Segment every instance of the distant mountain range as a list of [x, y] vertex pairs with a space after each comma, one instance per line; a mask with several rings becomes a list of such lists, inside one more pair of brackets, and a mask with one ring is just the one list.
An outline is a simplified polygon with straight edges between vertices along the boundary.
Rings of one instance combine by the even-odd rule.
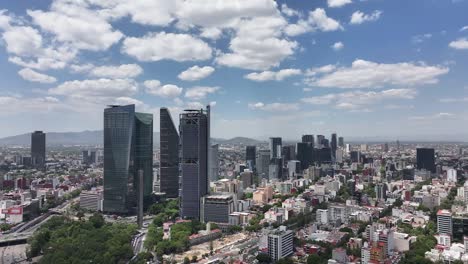
[[[60, 145], [103, 145], [103, 133], [102, 129], [97, 131], [68, 132], [47, 132], [46, 139], [47, 145], [55, 146]], [[0, 138], [0, 145], [7, 146], [19, 145], [21, 146], [30, 145], [31, 139], [31, 134], [29, 133], [19, 135], [2, 138]], [[212, 144], [224, 144], [247, 145], [253, 145], [263, 142], [261, 141], [244, 137], [234, 137], [236, 138], [228, 139], [212, 138]], [[154, 132], [153, 137], [155, 146], [159, 146], [160, 137], [158, 132]]]

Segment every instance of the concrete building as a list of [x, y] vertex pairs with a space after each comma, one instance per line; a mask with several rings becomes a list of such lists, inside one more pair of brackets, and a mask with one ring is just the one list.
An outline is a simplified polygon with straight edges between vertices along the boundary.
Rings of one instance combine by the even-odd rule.
[[452, 215], [450, 211], [446, 210], [439, 210], [437, 213], [437, 233], [439, 234], [443, 234], [452, 235]]
[[293, 239], [294, 233], [290, 230], [286, 230], [286, 227], [282, 226], [276, 231], [268, 235], [268, 254], [272, 259], [273, 261], [277, 261], [282, 258], [289, 256], [293, 254]]
[[81, 208], [92, 211], [97, 211], [102, 210], [103, 194], [101, 190], [93, 190], [91, 191], [81, 191], [80, 195], [80, 199], [79, 203]]
[[221, 223], [229, 223], [229, 215], [236, 211], [235, 204], [235, 200], [232, 194], [214, 194], [210, 195], [202, 197], [202, 207], [203, 209], [201, 213], [201, 219], [206, 223], [210, 222]]

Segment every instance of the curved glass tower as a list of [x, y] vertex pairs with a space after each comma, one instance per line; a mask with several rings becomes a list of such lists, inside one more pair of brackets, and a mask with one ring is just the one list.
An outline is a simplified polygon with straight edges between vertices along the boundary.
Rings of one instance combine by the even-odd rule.
[[[103, 211], [110, 213], [130, 213], [135, 211], [137, 192], [142, 189], [144, 196], [149, 196], [152, 191], [152, 181], [153, 175], [152, 171], [153, 141], [152, 137], [153, 129], [153, 114], [135, 113], [135, 105], [127, 105], [125, 106], [111, 106], [104, 110], [104, 194]], [[139, 170], [143, 170], [144, 180], [144, 186], [138, 186], [137, 176]]]

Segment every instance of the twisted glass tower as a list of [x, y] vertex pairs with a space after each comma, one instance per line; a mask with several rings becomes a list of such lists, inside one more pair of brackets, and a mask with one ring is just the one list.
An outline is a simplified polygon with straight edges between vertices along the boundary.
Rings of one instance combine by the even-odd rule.
[[[152, 180], [153, 176], [152, 169], [153, 141], [152, 137], [153, 129], [153, 114], [135, 113], [135, 105], [127, 105], [125, 106], [111, 106], [104, 110], [104, 198], [103, 211], [110, 213], [130, 213], [135, 211], [137, 192], [141, 190], [146, 198], [152, 191]], [[139, 170], [143, 171], [143, 186], [139, 186], [137, 178]]]

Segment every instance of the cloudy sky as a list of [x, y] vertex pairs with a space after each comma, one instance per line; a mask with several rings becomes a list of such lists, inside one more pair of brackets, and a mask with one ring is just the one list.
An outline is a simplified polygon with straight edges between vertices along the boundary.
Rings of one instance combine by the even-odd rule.
[[327, 134], [335, 131], [344, 136], [405, 136], [462, 134], [468, 132], [468, 0], [292, 0], [288, 1], [252, 0], [79, 0], [3, 1], [0, 5], [0, 109], [1, 137], [36, 130], [59, 131], [101, 130], [103, 110], [106, 104], [136, 104], [138, 110], [155, 113], [155, 131], [159, 130], [158, 108], [169, 107], [175, 119], [184, 108], [199, 108], [207, 104], [213, 105], [212, 134], [216, 137], [246, 136], [260, 138], [277, 135], [292, 139], [304, 133]]

